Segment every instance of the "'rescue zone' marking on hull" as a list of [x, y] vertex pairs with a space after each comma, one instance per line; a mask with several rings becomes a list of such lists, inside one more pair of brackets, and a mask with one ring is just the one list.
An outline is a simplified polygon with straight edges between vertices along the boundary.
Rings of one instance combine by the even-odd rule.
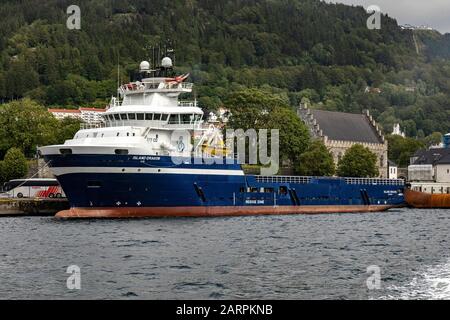
[[377, 212], [385, 211], [396, 206], [392, 205], [371, 205], [367, 206], [361, 205], [335, 205], [331, 206], [232, 206], [186, 207], [134, 207], [112, 208], [73, 208], [66, 210], [57, 213], [56, 217], [61, 218], [130, 218], [153, 217], [207, 217], [261, 215], [278, 215], [301, 214], [321, 214], [344, 213], [354, 213]]
[[186, 169], [182, 168], [162, 168], [164, 167], [156, 168], [134, 167], [51, 167], [50, 169], [55, 176], [61, 176], [66, 174], [83, 173], [143, 173], [166, 174], [208, 175], [216, 175], [239, 176], [244, 176], [244, 172], [241, 170], [231, 170], [209, 169], [201, 168], [203, 169], [194, 169], [190, 168]]

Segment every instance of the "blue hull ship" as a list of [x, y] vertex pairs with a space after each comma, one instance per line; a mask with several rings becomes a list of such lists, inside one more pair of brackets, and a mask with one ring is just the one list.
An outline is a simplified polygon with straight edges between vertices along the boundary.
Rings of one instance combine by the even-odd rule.
[[[120, 87], [119, 91], [122, 101], [114, 97], [103, 117], [104, 123], [80, 130], [74, 138], [61, 145], [47, 146], [39, 149], [67, 195], [72, 208], [58, 213], [57, 217], [70, 218], [154, 217], [177, 216], [223, 216], [230, 215], [368, 212], [386, 210], [404, 203], [404, 180], [350, 178], [246, 175], [236, 160], [231, 163], [205, 163], [204, 159], [197, 159], [192, 151], [201, 147], [206, 139], [207, 131], [195, 142], [193, 131], [201, 127], [203, 112], [194, 102], [178, 101], [178, 95], [192, 91], [192, 84], [185, 82], [187, 75], [169, 78], [168, 73], [172, 66], [170, 58], [165, 57], [158, 68], [151, 70], [148, 62], [142, 62], [140, 68], [141, 80]], [[180, 130], [191, 134], [183, 140]], [[173, 162], [173, 156], [177, 157], [177, 162]]]
[[264, 176], [244, 175], [239, 165], [185, 164], [174, 166], [170, 157], [153, 157], [147, 160], [138, 160], [143, 156], [129, 155], [83, 155], [71, 154], [45, 156], [66, 193], [72, 208], [59, 213], [58, 217], [122, 217], [207, 216], [260, 214], [332, 213], [381, 211], [404, 204], [403, 191], [404, 185], [402, 180], [285, 176]]

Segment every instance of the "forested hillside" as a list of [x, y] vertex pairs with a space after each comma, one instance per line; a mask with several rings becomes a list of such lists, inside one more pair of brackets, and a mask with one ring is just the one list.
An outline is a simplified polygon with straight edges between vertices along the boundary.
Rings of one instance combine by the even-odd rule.
[[409, 137], [424, 137], [436, 132], [450, 132], [450, 68], [448, 36], [419, 34], [414, 37], [412, 30], [401, 30], [394, 19], [382, 16], [382, 30], [368, 30], [366, 26], [367, 15], [362, 7], [353, 7], [324, 3], [318, 0], [105, 0], [76, 0], [81, 8], [81, 30], [68, 30], [66, 9], [74, 1], [58, 0], [37, 0], [3, 1], [0, 7], [0, 102], [29, 97], [45, 105], [67, 106], [92, 105], [103, 106], [111, 95], [115, 93], [118, 60], [121, 66], [121, 79], [125, 82], [141, 60], [151, 57], [148, 47], [171, 40], [177, 52], [176, 61], [178, 72], [191, 72], [192, 79], [197, 85], [196, 94], [203, 108], [214, 109], [222, 105], [229, 93], [248, 87], [261, 87], [278, 94], [294, 107], [303, 99], [308, 99], [312, 106], [323, 109], [356, 112], [368, 107], [388, 133], [395, 122], [400, 122]]

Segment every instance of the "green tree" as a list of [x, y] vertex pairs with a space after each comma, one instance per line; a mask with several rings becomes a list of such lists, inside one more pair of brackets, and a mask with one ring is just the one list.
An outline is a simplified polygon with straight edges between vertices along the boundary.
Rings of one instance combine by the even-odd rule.
[[73, 138], [76, 132], [80, 130], [80, 126], [81, 122], [79, 119], [67, 118], [65, 118], [61, 120], [57, 130], [57, 143], [64, 143], [64, 141], [68, 140]]
[[433, 145], [436, 145], [442, 142], [442, 138], [443, 138], [442, 134], [439, 132], [433, 132], [433, 133], [423, 139], [423, 142], [427, 145], [425, 146], [429, 147]]
[[356, 144], [349, 148], [343, 157], [339, 162], [337, 172], [338, 176], [345, 177], [376, 177], [379, 173], [376, 164], [377, 160], [377, 156], [373, 153], [367, 148], [359, 144]]
[[333, 158], [330, 152], [323, 143], [324, 142], [318, 140], [313, 142], [303, 154], [301, 154], [294, 168], [297, 174], [308, 176], [330, 176], [334, 175], [335, 171], [335, 166]]
[[287, 102], [276, 95], [257, 89], [249, 89], [237, 92], [231, 94], [224, 104], [230, 109], [231, 116], [229, 121], [228, 128], [245, 130], [252, 129], [258, 130], [261, 129], [279, 129], [280, 155], [280, 161], [289, 161], [293, 163], [297, 162], [299, 156], [305, 151], [309, 144], [309, 131], [293, 110], [288, 106]]
[[388, 158], [396, 163], [400, 167], [406, 167], [409, 163], [409, 159], [416, 151], [425, 147], [425, 144], [421, 141], [406, 137], [406, 138], [396, 135], [387, 135], [386, 138], [388, 141]]
[[36, 153], [36, 146], [41, 145], [55, 144], [58, 140], [58, 134], [59, 122], [42, 106], [28, 99], [23, 99], [10, 102], [6, 104], [0, 105], [0, 157], [4, 155], [8, 149], [15, 147], [20, 148], [26, 156], [31, 157]]
[[20, 149], [16, 148], [10, 148], [7, 152], [3, 161], [0, 162], [0, 177], [3, 182], [24, 177], [28, 171], [28, 166], [27, 161], [24, 155]]

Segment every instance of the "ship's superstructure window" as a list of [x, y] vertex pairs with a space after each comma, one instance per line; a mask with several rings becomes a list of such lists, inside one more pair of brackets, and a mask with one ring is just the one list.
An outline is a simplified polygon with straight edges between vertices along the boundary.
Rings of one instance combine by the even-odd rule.
[[136, 118], [136, 114], [134, 113], [128, 113], [128, 119], [131, 120], [135, 120]]
[[119, 121], [120, 119], [120, 115], [118, 114], [114, 114], [114, 119]]
[[171, 114], [169, 118], [169, 124], [178, 124], [179, 122], [179, 115], [177, 114]]
[[101, 181], [88, 181], [87, 183], [87, 187], [90, 188], [100, 188], [102, 185]]
[[154, 116], [153, 120], [160, 121], [161, 117], [161, 114], [155, 113]]
[[142, 113], [137, 113], [137, 120], [144, 120], [144, 114]]
[[192, 117], [192, 115], [188, 114], [182, 114], [181, 117], [181, 123], [183, 124], [187, 124], [191, 123]]
[[145, 116], [145, 120], [153, 120], [153, 114], [151, 113], [146, 113]]
[[120, 155], [128, 155], [128, 150], [126, 149], [116, 149], [115, 152], [115, 154]]
[[120, 114], [120, 117], [122, 121], [127, 120], [128, 120], [127, 114]]
[[168, 114], [163, 114], [161, 120], [163, 121], [167, 121], [168, 117]]
[[60, 153], [63, 155], [73, 154], [72, 153], [72, 149], [60, 149]]

